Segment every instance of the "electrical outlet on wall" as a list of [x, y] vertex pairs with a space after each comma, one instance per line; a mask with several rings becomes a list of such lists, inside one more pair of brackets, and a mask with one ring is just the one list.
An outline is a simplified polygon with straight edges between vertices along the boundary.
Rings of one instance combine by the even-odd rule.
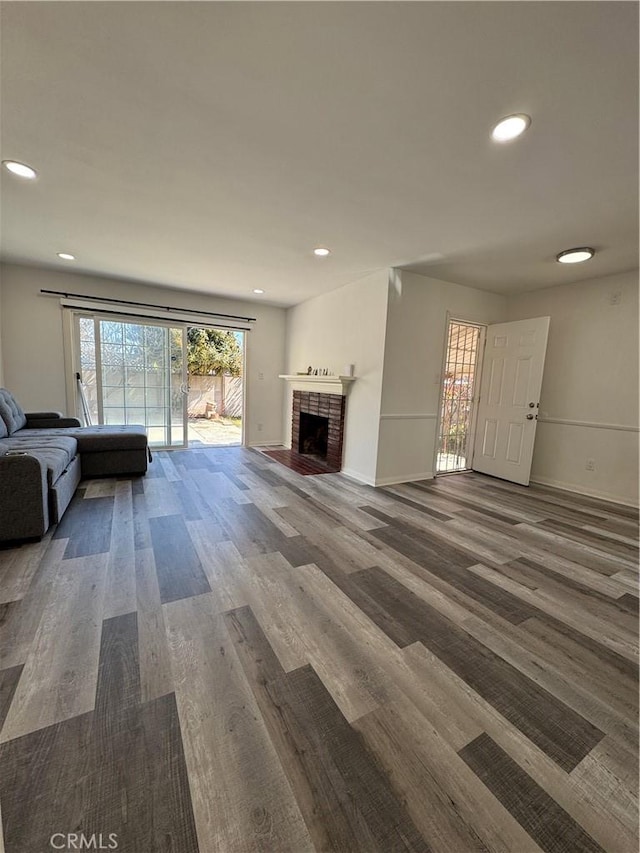
[[588, 471], [595, 471], [595, 460], [591, 458], [586, 459], [585, 469]]
[[258, 375], [258, 380], [264, 380], [264, 374], [263, 372], [259, 372]]
[[621, 304], [622, 300], [622, 291], [617, 291], [609, 293], [609, 305], [617, 305]]
[[263, 429], [263, 425], [262, 423], [258, 423], [257, 426], [257, 430], [261, 432]]

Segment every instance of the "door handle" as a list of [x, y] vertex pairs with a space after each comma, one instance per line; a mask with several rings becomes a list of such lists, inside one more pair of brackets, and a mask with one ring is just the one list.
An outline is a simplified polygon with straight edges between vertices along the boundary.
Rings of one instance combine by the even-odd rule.
[[533, 420], [535, 416], [532, 414], [527, 414], [526, 417], [526, 419], [531, 420]]

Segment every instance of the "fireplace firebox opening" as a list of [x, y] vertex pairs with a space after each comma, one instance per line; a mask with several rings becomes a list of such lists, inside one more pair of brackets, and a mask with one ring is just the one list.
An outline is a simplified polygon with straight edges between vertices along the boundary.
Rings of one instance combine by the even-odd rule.
[[345, 415], [345, 397], [341, 395], [293, 390], [291, 436], [291, 453], [303, 462], [305, 466], [316, 465], [325, 473], [340, 471], [342, 466], [343, 439]]
[[327, 457], [329, 425], [329, 418], [318, 416], [301, 411], [300, 418], [299, 445], [298, 450], [300, 454], [317, 456], [323, 459]]

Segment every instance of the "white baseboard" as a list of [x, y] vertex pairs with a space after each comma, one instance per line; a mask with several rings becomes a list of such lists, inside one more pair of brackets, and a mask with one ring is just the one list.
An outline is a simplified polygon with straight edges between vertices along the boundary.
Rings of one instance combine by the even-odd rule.
[[349, 478], [354, 480], [362, 484], [370, 486], [374, 486], [376, 485], [373, 479], [366, 477], [359, 473], [348, 469], [342, 468], [340, 472], [342, 474]]
[[399, 484], [419, 481], [434, 478], [433, 472], [426, 472], [415, 475], [400, 477], [396, 476], [378, 479], [374, 480], [354, 471], [343, 468], [340, 473], [363, 484], [375, 487], [379, 487]]
[[564, 491], [576, 494], [582, 494], [586, 496], [630, 507], [637, 507], [638, 503], [629, 502], [629, 500], [625, 500], [618, 496], [601, 490], [589, 489], [582, 486], [567, 483], [550, 478], [541, 477], [531, 478], [530, 482], [552, 487]]
[[432, 479], [434, 478], [434, 472], [424, 472], [419, 474], [401, 477], [395, 476], [377, 479], [375, 483], [376, 487], [400, 484]]

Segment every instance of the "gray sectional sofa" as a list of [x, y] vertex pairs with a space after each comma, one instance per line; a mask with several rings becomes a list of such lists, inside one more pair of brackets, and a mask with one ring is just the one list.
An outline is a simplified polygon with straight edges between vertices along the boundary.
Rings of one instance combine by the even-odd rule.
[[59, 521], [71, 500], [81, 478], [144, 474], [151, 458], [145, 428], [141, 426], [100, 426], [82, 427], [77, 419], [64, 417], [58, 412], [25, 413], [11, 393], [5, 389], [0, 389], [0, 541], [42, 537], [50, 525]]

